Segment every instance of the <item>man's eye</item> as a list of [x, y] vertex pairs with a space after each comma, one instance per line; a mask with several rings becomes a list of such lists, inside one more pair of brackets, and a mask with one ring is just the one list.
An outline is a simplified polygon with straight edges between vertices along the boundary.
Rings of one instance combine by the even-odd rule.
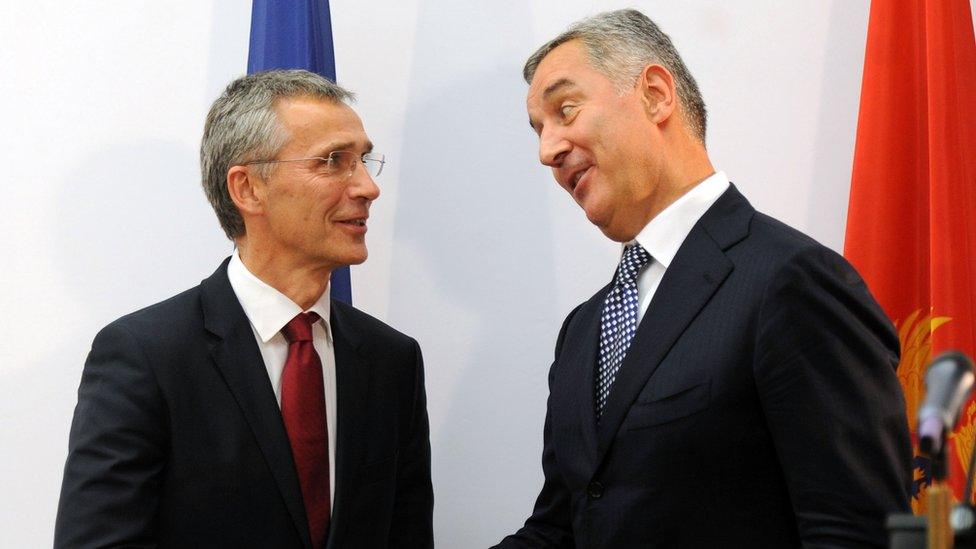
[[567, 117], [570, 116], [575, 108], [575, 105], [564, 105], [560, 107], [560, 112], [563, 117]]
[[316, 165], [318, 170], [323, 173], [328, 174], [336, 171], [340, 159], [335, 157], [334, 155], [331, 155], [327, 157], [320, 157]]
[[330, 165], [339, 168], [350, 163], [350, 162], [354, 161], [355, 153], [350, 152], [346, 151], [340, 151], [330, 154]]

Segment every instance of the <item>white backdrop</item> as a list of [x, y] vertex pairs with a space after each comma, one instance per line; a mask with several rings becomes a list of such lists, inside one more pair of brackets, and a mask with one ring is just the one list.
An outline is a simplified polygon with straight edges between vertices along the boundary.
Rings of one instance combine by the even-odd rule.
[[[355, 304], [419, 339], [425, 352], [432, 433], [436, 541], [440, 548], [484, 547], [517, 528], [530, 511], [541, 480], [541, 433], [552, 348], [562, 316], [611, 277], [617, 247], [605, 240], [537, 162], [535, 137], [527, 125], [520, 65], [534, 48], [585, 14], [636, 4], [670, 33], [702, 89], [709, 111], [708, 145], [714, 160], [757, 206], [838, 250], [842, 247], [869, 1], [806, 2], [507, 0], [331, 1], [339, 82], [359, 94], [358, 109], [374, 142], [390, 161], [379, 183], [383, 194], [373, 207], [369, 236], [370, 260], [352, 271]], [[251, 2], [183, 0], [75, 3], [4, 1], [0, 21], [0, 110], [4, 200], [0, 201], [0, 311], [0, 547], [50, 547], [71, 413], [85, 355], [97, 330], [112, 319], [198, 283], [231, 251], [198, 185], [197, 148], [206, 109], [227, 82], [245, 70]]]

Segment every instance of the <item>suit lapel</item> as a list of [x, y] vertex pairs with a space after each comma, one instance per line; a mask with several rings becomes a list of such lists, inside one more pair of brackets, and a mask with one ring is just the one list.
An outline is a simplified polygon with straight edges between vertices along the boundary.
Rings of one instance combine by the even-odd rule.
[[311, 547], [310, 538], [300, 485], [278, 405], [252, 329], [227, 277], [227, 260], [215, 273], [201, 284], [202, 304], [206, 329], [216, 336], [211, 347], [211, 355], [219, 371], [235, 398], [255, 437], [275, 480], [285, 504], [306, 547]]
[[349, 520], [345, 503], [353, 500], [356, 487], [358, 467], [361, 463], [366, 441], [364, 437], [366, 417], [369, 412], [369, 386], [372, 363], [362, 354], [363, 346], [354, 322], [346, 311], [347, 305], [333, 300], [331, 308], [331, 329], [335, 355], [337, 399], [335, 486], [334, 506], [330, 528], [328, 547], [338, 547], [344, 538], [343, 533]]
[[631, 405], [672, 347], [733, 269], [733, 265], [723, 251], [746, 236], [749, 222], [754, 211], [732, 185], [703, 216], [688, 235], [665, 274], [640, 324], [615, 381], [602, 418], [597, 430], [597, 464], [603, 459]]

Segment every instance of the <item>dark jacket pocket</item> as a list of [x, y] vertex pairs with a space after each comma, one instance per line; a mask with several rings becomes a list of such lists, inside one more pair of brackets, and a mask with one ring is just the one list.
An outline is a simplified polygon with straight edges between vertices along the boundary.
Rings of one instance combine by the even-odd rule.
[[625, 427], [629, 430], [641, 429], [664, 424], [692, 415], [707, 408], [710, 400], [710, 379], [691, 386], [682, 388], [652, 401], [638, 401], [633, 404], [627, 416]]

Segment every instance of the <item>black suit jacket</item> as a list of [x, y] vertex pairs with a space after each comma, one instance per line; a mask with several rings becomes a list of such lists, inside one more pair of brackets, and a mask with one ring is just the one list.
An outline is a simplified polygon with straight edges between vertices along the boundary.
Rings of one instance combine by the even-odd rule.
[[532, 516], [518, 533], [503, 540], [499, 547], [579, 547], [584, 548], [689, 547], [886, 546], [883, 522], [887, 513], [909, 511], [911, 453], [904, 400], [896, 375], [899, 342], [891, 325], [854, 269], [840, 256], [793, 229], [757, 212], [733, 186], [706, 212], [682, 244], [653, 297], [615, 381], [601, 423], [595, 421], [593, 388], [598, 348], [599, 317], [609, 285], [571, 312], [561, 328], [549, 377], [550, 393], [544, 430], [543, 466], [545, 481]]
[[[254, 334], [226, 276], [227, 261], [196, 288], [111, 323], [97, 335], [84, 369], [72, 427], [55, 532], [55, 547], [161, 546], [172, 547], [312, 547], [298, 479], [281, 416]], [[421, 355], [417, 342], [354, 308], [333, 300], [331, 311], [337, 382], [336, 484], [328, 548], [432, 547], [432, 496], [428, 426]]]

